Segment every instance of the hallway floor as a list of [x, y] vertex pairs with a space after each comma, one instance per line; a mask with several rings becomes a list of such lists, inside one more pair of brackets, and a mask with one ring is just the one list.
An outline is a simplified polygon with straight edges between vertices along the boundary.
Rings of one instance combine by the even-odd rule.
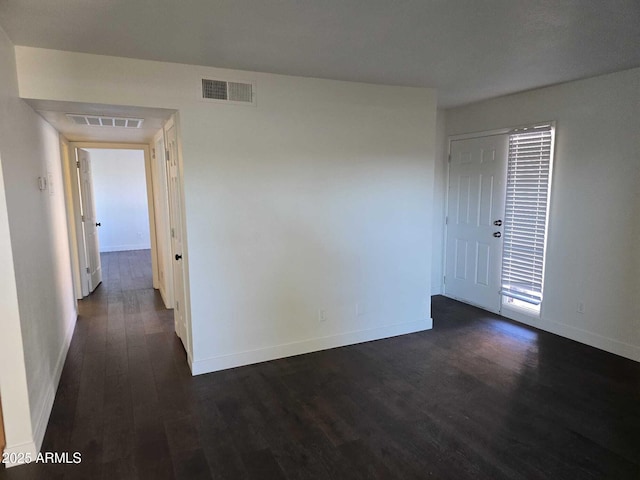
[[80, 302], [80, 315], [62, 376], [42, 451], [83, 453], [79, 465], [28, 465], [0, 471], [0, 478], [15, 479], [325, 479], [537, 479], [640, 479], [640, 364], [502, 318], [443, 297], [433, 297], [434, 330], [191, 377], [180, 340], [174, 335], [172, 313], [164, 309], [158, 293], [152, 289], [149, 251], [103, 253], [104, 283], [88, 298]]

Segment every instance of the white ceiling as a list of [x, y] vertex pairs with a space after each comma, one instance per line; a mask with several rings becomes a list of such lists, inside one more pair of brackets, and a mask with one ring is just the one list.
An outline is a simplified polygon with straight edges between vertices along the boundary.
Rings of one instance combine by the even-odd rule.
[[438, 87], [440, 107], [455, 106], [487, 98], [557, 83], [640, 66], [640, 0], [242, 0], [160, 0], [153, 2], [134, 0], [0, 0], [0, 23], [15, 44], [74, 51], [287, 74], [398, 85]]
[[[36, 100], [28, 99], [27, 101], [31, 106], [35, 110], [70, 141], [89, 142], [149, 143], [174, 111], [166, 109], [107, 105], [70, 102]], [[96, 127], [78, 125], [66, 116], [67, 113], [73, 113], [130, 118], [143, 118], [144, 122], [141, 128]]]

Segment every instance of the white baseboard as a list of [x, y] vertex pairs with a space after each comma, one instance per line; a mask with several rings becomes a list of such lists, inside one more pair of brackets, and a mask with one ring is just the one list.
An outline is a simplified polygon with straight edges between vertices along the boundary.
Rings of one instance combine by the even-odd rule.
[[142, 250], [150, 250], [150, 244], [136, 244], [134, 245], [126, 245], [106, 246], [100, 245], [100, 253], [115, 252], [123, 251]]
[[55, 398], [56, 393], [73, 334], [77, 320], [77, 315], [67, 329], [62, 347], [57, 360], [51, 381], [48, 385], [34, 428], [34, 442], [38, 452], [41, 448], [44, 437]]
[[607, 337], [592, 332], [568, 325], [541, 318], [532, 317], [514, 310], [507, 309], [503, 309], [501, 315], [505, 317], [558, 335], [626, 358], [640, 362], [640, 347]]
[[349, 345], [432, 329], [433, 323], [432, 318], [422, 320], [386, 326], [300, 341], [215, 357], [190, 362], [193, 375], [197, 375], [271, 360]]

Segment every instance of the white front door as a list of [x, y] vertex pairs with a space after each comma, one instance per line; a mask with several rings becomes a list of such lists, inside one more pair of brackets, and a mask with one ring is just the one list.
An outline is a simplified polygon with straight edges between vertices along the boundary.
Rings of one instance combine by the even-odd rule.
[[88, 287], [89, 293], [93, 292], [97, 286], [101, 283], [102, 278], [99, 243], [97, 228], [100, 225], [96, 218], [96, 211], [93, 190], [93, 183], [90, 157], [88, 152], [81, 149], [77, 149], [77, 155], [78, 161], [81, 196], [82, 221], [85, 245], [86, 263], [86, 271], [85, 276]]
[[185, 315], [185, 297], [183, 265], [182, 212], [182, 196], [179, 172], [177, 136], [175, 122], [171, 121], [165, 127], [167, 155], [169, 196], [170, 223], [171, 231], [171, 249], [173, 264], [174, 296], [174, 309], [175, 331], [181, 339], [186, 350], [189, 351]]
[[500, 290], [502, 251], [502, 240], [508, 148], [508, 134], [452, 141], [450, 154], [445, 278], [445, 295], [472, 304], [493, 312], [500, 312]]

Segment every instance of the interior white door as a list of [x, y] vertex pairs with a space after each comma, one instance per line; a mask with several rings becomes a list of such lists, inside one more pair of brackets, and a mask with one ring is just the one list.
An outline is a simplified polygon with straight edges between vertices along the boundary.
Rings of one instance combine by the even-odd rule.
[[175, 123], [170, 120], [165, 128], [168, 174], [170, 222], [171, 232], [171, 250], [173, 262], [174, 300], [174, 312], [175, 330], [180, 339], [188, 352], [188, 343], [185, 313], [185, 296], [183, 263], [182, 259], [183, 251], [182, 224], [182, 196], [178, 162], [177, 133]]
[[96, 218], [96, 211], [93, 190], [93, 185], [91, 164], [89, 152], [82, 149], [77, 149], [77, 153], [80, 184], [82, 219], [84, 238], [87, 270], [85, 276], [90, 294], [102, 282], [102, 276], [100, 256], [99, 240], [97, 228], [100, 224]]
[[493, 312], [500, 312], [500, 293], [503, 221], [505, 201], [505, 191], [508, 149], [508, 134], [451, 141], [450, 155], [447, 224], [445, 283], [445, 294], [449, 296]]
[[153, 196], [154, 194], [157, 241], [157, 260], [161, 294], [167, 308], [173, 308], [174, 304], [173, 291], [173, 258], [171, 254], [171, 240], [169, 210], [168, 169], [164, 135], [164, 130], [160, 130], [154, 138], [154, 154], [152, 173], [154, 181]]

